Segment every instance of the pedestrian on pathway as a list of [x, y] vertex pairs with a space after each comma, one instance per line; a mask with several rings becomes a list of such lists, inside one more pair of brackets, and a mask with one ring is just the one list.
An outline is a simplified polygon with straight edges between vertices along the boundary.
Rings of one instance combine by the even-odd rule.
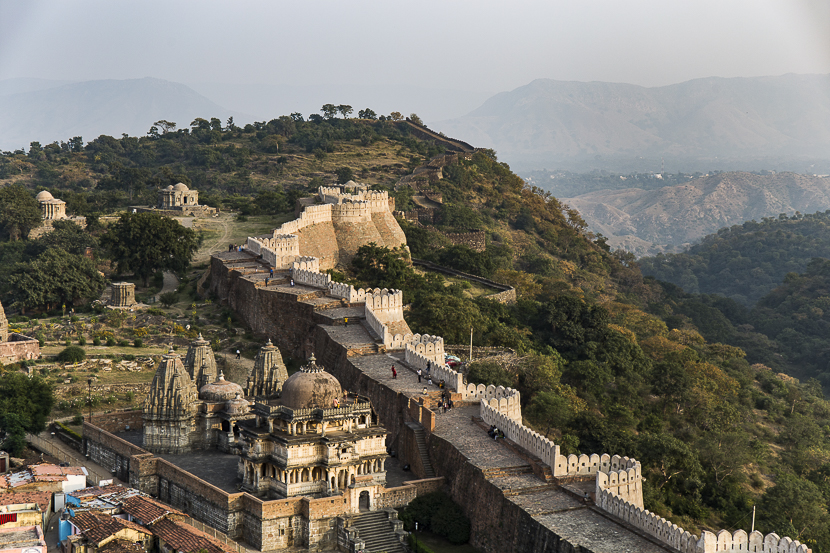
[[290, 286], [294, 287], [292, 286], [296, 285], [294, 284], [294, 280], [293, 277], [290, 281]]
[[274, 269], [272, 268], [270, 268], [270, 277], [273, 278], [274, 273]]
[[241, 353], [239, 349], [237, 349], [236, 352], [236, 359], [240, 359]]
[[422, 376], [422, 372], [421, 369], [418, 369], [417, 372], [418, 379], [418, 383], [421, 383]]
[[392, 378], [395, 379], [397, 378], [397, 372], [394, 365], [392, 365], [391, 370], [392, 374]]
[[265, 287], [267, 287], [269, 283], [270, 278], [266, 277], [265, 282]]
[[344, 326], [347, 327], [348, 327], [348, 317], [344, 317]]
[[428, 361], [426, 368], [426, 371], [429, 376], [431, 372], [431, 361]]

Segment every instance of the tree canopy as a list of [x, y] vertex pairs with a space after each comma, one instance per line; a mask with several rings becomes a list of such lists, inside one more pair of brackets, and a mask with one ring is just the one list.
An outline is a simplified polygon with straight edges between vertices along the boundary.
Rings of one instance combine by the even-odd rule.
[[173, 219], [166, 218], [154, 213], [124, 213], [101, 238], [101, 243], [115, 263], [119, 272], [131, 271], [147, 285], [151, 275], [160, 270], [182, 272], [186, 270], [198, 246], [197, 234], [191, 229], [186, 228]]
[[26, 237], [31, 230], [39, 226], [42, 221], [42, 213], [37, 201], [21, 184], [14, 184], [0, 188], [0, 227], [5, 235], [12, 241], [16, 241]]
[[49, 415], [54, 403], [54, 399], [51, 387], [42, 379], [38, 376], [30, 377], [20, 372], [6, 372], [0, 380], [0, 448], [10, 452], [14, 455], [19, 455], [25, 446], [25, 433], [36, 434], [45, 430]]

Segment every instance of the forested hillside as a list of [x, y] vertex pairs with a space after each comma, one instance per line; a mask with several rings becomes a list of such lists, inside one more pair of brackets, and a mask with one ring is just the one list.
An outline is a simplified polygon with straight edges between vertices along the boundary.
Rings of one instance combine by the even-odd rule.
[[[351, 265], [337, 268], [339, 278], [359, 284], [403, 289], [412, 331], [443, 335], [449, 343], [466, 343], [472, 326], [476, 345], [509, 346], [518, 352], [511, 365], [473, 364], [467, 376], [470, 381], [512, 385], [521, 391], [526, 421], [571, 452], [628, 454], [642, 461], [646, 477], [646, 507], [692, 531], [698, 528], [746, 527], [753, 503], [759, 506], [757, 527], [808, 542], [815, 551], [830, 551], [829, 497], [830, 409], [817, 382], [800, 382], [749, 360], [741, 348], [721, 343], [739, 331], [756, 340], [759, 334], [735, 327], [716, 301], [693, 303], [682, 291], [643, 278], [631, 254], [611, 251], [604, 239], [590, 234], [579, 214], [542, 190], [528, 186], [491, 152], [485, 150], [443, 170], [443, 178], [429, 185], [444, 198], [433, 226], [402, 223], [413, 255], [516, 286], [519, 300], [514, 306], [485, 299], [468, 282], [413, 269], [406, 252], [365, 246]], [[362, 120], [315, 116], [313, 121], [300, 120], [299, 114], [241, 128], [215, 120], [195, 120], [188, 130], [158, 127], [144, 138], [100, 137], [88, 144], [33, 145], [29, 151], [2, 155], [0, 175], [32, 198], [36, 190], [46, 187], [94, 225], [98, 215], [134, 204], [153, 202], [158, 187], [180, 180], [200, 190], [200, 199], [240, 215], [293, 213], [294, 200], [319, 184], [352, 179], [390, 190], [401, 208], [411, 207], [413, 189], [393, 187], [399, 178], [443, 149], [408, 135], [405, 127], [361, 110]], [[78, 231], [62, 227], [38, 241], [14, 240], [11, 222], [1, 220], [7, 241], [2, 244], [3, 266], [12, 252], [38, 254], [70, 248], [62, 237]], [[442, 231], [485, 230], [486, 252], [450, 245]], [[709, 320], [723, 322], [723, 336], [709, 333]], [[101, 262], [114, 253], [108, 248], [100, 250]]]
[[719, 230], [716, 234], [709, 235], [683, 253], [660, 255], [641, 259], [639, 263], [643, 274], [680, 286], [689, 293], [717, 294], [728, 297], [748, 307], [752, 306], [782, 282], [785, 275], [791, 272], [802, 272], [814, 257], [830, 258], [830, 211], [803, 215], [799, 213], [789, 217], [783, 214], [777, 218], [765, 217], [760, 222], [750, 221]]

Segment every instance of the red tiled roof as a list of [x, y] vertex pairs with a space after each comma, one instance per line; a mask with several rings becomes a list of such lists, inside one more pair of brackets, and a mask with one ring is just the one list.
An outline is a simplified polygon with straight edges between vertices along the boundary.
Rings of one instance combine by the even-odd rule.
[[224, 553], [232, 550], [207, 534], [186, 524], [173, 521], [172, 519], [163, 518], [151, 526], [153, 533], [167, 544], [171, 548], [184, 553], [191, 553], [200, 551], [204, 549], [211, 553]]
[[72, 519], [72, 522], [90, 542], [98, 544], [108, 537], [115, 535], [118, 532], [125, 528], [129, 528], [148, 535], [153, 534], [150, 530], [132, 522], [126, 520], [113, 517], [105, 514], [90, 511], [88, 512], [77, 512]]
[[139, 496], [133, 496], [122, 501], [121, 506], [122, 510], [135, 518], [143, 524], [149, 525], [154, 523], [169, 514], [184, 516], [184, 514], [172, 508], [152, 499]]
[[37, 503], [40, 507], [41, 511], [48, 511], [51, 503], [52, 492], [42, 491], [33, 491], [31, 492], [22, 492], [0, 493], [0, 505], [9, 505], [31, 503]]
[[63, 467], [52, 464], [39, 464], [28, 467], [36, 478], [43, 476], [53, 476], [76, 475], [84, 475], [85, 473], [83, 467]]
[[144, 549], [141, 544], [119, 539], [114, 539], [98, 550], [98, 553], [144, 553]]

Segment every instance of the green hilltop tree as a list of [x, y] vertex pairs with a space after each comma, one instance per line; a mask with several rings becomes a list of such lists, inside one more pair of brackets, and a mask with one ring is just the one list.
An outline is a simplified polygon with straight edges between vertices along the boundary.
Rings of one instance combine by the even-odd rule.
[[48, 418], [54, 403], [54, 398], [51, 386], [38, 376], [30, 377], [20, 372], [8, 372], [0, 380], [0, 449], [4, 449], [13, 455], [19, 455], [25, 446], [25, 433], [37, 434], [45, 430]]
[[101, 243], [115, 263], [119, 272], [131, 271], [147, 285], [151, 276], [159, 270], [182, 272], [186, 270], [198, 246], [199, 241], [195, 232], [191, 229], [185, 228], [176, 221], [153, 213], [124, 213], [120, 218], [101, 238]]
[[26, 237], [31, 230], [39, 226], [42, 221], [41, 210], [37, 201], [22, 185], [16, 184], [0, 188], [0, 227], [10, 240], [16, 241]]
[[65, 304], [74, 305], [81, 300], [90, 300], [99, 297], [106, 283], [104, 276], [97, 269], [93, 261], [80, 255], [68, 253], [62, 249], [49, 246], [44, 252], [31, 262], [18, 264], [9, 278], [10, 287], [16, 300], [14, 305], [23, 308], [49, 308]]

